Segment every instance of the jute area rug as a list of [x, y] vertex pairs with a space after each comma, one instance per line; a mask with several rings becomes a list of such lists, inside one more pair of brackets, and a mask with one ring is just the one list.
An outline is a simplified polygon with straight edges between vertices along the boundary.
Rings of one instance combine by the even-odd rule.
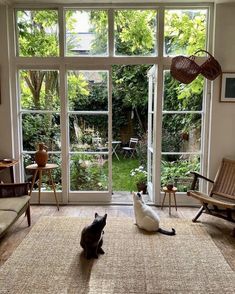
[[194, 224], [190, 221], [168, 219], [162, 220], [162, 227], [167, 228], [175, 227], [177, 236], [167, 236], [155, 233], [151, 234], [140, 231], [134, 224], [132, 218], [112, 218], [108, 216], [104, 236], [104, 243], [103, 248], [106, 253], [95, 260], [85, 260], [80, 245], [80, 232], [85, 225], [91, 223], [92, 218], [64, 217], [46, 217], [41, 219], [32, 229], [12, 255], [0, 269], [0, 293], [20, 294], [35, 293], [54, 293], [58, 294], [73, 293], [95, 294], [104, 293], [136, 293], [140, 294], [149, 293], [201, 293], [234, 293], [235, 287], [235, 275], [210, 237], [200, 224]]

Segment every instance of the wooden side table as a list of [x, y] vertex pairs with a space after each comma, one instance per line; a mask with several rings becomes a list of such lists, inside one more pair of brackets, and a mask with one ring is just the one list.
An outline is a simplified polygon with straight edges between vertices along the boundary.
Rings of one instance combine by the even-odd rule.
[[164, 192], [164, 197], [162, 203], [161, 209], [163, 209], [163, 207], [166, 195], [168, 194], [169, 198], [169, 215], [171, 215], [171, 195], [173, 195], [175, 204], [175, 208], [177, 212], [176, 196], [175, 195], [176, 191], [177, 193], [177, 189], [178, 188], [174, 187], [170, 190], [166, 187], [163, 187], [162, 191]]
[[48, 175], [51, 182], [51, 186], [53, 190], [57, 206], [57, 207], [59, 211], [59, 205], [56, 193], [55, 185], [53, 179], [51, 172], [52, 169], [58, 168], [58, 165], [56, 164], [47, 163], [45, 167], [40, 167], [36, 164], [32, 164], [27, 166], [26, 169], [34, 171], [32, 183], [30, 190], [30, 196], [31, 196], [37, 174], [39, 174], [39, 193], [38, 191], [39, 199], [39, 203], [40, 205], [41, 192], [42, 174], [44, 172], [46, 172]]
[[11, 159], [7, 160], [6, 159], [4, 160], [0, 160], [0, 171], [5, 169], [8, 168], [9, 168], [10, 172], [10, 174], [11, 182], [14, 183], [14, 174], [13, 169], [14, 165], [18, 164], [19, 161], [14, 159], [10, 160]]

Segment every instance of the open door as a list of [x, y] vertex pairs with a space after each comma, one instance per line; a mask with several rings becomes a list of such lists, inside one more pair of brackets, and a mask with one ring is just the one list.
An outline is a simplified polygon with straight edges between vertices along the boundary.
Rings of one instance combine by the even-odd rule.
[[[112, 125], [111, 116], [111, 81], [108, 69], [86, 70], [82, 70], [70, 70], [67, 72], [68, 106], [67, 114], [68, 120], [68, 130], [69, 172], [69, 202], [110, 202], [112, 193], [112, 175], [110, 170], [112, 157], [111, 155], [112, 151], [110, 146]], [[81, 91], [74, 96], [74, 81], [83, 81], [84, 88], [89, 94], [89, 99], [85, 100]], [[103, 103], [97, 103], [95, 110], [90, 108], [89, 101], [95, 95], [98, 101], [102, 99]]]
[[153, 130], [154, 122], [154, 112], [155, 106], [154, 106], [156, 99], [156, 66], [154, 65], [148, 72], [148, 132], [147, 153], [147, 160], [148, 182], [148, 192], [150, 200], [153, 201], [154, 182], [153, 177], [153, 170], [154, 140], [154, 134]]

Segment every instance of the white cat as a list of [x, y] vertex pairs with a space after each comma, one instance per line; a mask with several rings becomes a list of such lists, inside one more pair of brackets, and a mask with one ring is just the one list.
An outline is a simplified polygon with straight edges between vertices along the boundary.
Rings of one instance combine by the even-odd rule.
[[160, 219], [158, 215], [151, 207], [146, 204], [142, 198], [142, 193], [137, 193], [133, 192], [133, 204], [136, 222], [136, 224], [138, 227], [147, 231], [153, 232], [153, 231], [168, 235], [175, 235], [175, 229], [172, 228], [172, 231], [168, 231], [160, 228], [159, 223], [160, 225]]

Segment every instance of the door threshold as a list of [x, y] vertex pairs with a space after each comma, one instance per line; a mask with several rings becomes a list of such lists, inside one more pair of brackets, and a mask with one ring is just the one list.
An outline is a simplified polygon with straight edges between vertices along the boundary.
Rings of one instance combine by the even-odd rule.
[[[132, 205], [133, 203], [133, 197], [131, 192], [125, 191], [113, 191], [112, 197], [111, 204], [123, 204]], [[148, 194], [143, 194], [142, 196], [145, 202], [147, 203], [152, 202]]]

